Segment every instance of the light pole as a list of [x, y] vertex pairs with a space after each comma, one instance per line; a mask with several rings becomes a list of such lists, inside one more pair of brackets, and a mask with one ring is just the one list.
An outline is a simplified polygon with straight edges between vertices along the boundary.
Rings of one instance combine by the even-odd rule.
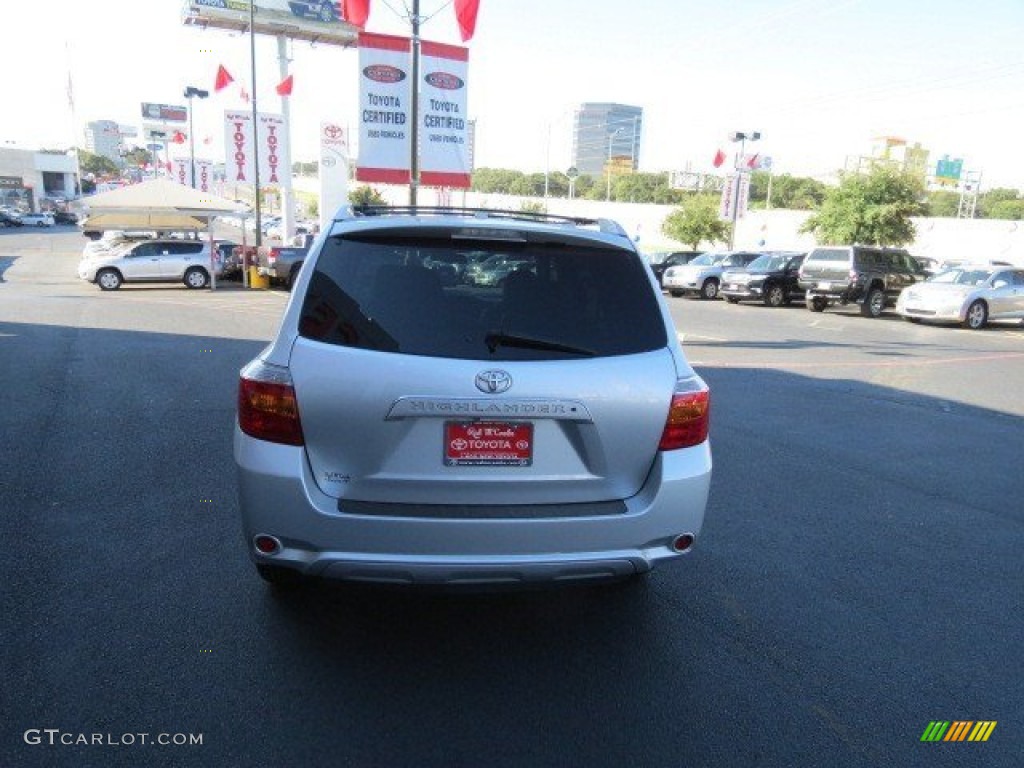
[[606, 168], [607, 183], [606, 188], [606, 202], [610, 201], [611, 181], [612, 141], [622, 130], [622, 128], [618, 128], [613, 131], [609, 132], [608, 139], [608, 152]]
[[196, 189], [196, 174], [194, 144], [193, 111], [193, 98], [206, 99], [209, 95], [208, 91], [191, 86], [187, 86], [184, 92], [184, 96], [188, 101], [189, 127], [190, 153], [191, 181], [191, 186]]
[[740, 202], [739, 198], [742, 187], [742, 174], [747, 170], [742, 167], [746, 140], [753, 142], [761, 139], [761, 134], [756, 131], [751, 132], [733, 132], [728, 136], [731, 142], [740, 142], [740, 151], [734, 162], [734, 176], [732, 184], [731, 223], [729, 251], [734, 249], [736, 227]]

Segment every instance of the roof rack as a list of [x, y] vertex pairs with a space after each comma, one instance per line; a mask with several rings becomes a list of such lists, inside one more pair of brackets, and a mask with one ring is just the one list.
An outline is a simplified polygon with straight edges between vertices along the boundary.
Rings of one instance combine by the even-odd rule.
[[527, 211], [516, 211], [481, 208], [407, 205], [401, 206], [357, 205], [344, 207], [334, 220], [343, 220], [351, 217], [368, 216], [406, 215], [469, 216], [480, 219], [500, 219], [530, 221], [579, 226], [596, 226], [600, 232], [619, 236], [629, 239], [628, 233], [615, 221], [605, 218], [578, 217]]

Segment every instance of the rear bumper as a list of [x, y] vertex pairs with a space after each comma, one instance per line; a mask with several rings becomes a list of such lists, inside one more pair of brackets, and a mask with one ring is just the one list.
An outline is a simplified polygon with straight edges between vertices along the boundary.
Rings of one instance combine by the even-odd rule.
[[[234, 453], [239, 475], [239, 496], [245, 545], [255, 563], [289, 567], [311, 577], [386, 583], [447, 585], [470, 584], [530, 584], [613, 579], [650, 570], [657, 562], [680, 556], [671, 545], [676, 536], [686, 533], [698, 537], [702, 526], [711, 475], [710, 444], [661, 454], [644, 486], [636, 496], [625, 500], [626, 513], [612, 516], [478, 519], [399, 518], [339, 513], [337, 500], [322, 493], [313, 480], [303, 449], [266, 443], [246, 436], [235, 427]], [[258, 554], [252, 540], [259, 535], [274, 536], [282, 547], [275, 555]]]

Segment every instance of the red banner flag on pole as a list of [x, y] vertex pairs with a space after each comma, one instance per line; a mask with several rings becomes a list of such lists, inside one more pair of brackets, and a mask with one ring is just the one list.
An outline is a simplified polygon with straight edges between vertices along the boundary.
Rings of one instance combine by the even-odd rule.
[[479, 0], [454, 0], [454, 7], [462, 41], [466, 42], [471, 39], [475, 31], [479, 5]]
[[223, 65], [219, 65], [215, 81], [214, 90], [218, 92], [225, 88], [235, 80], [233, 78]]
[[755, 153], [748, 157], [747, 164], [748, 168], [752, 169], [756, 169], [759, 164], [759, 154]]
[[345, 19], [349, 23], [361, 29], [365, 28], [370, 10], [370, 0], [342, 0], [342, 12]]
[[277, 94], [281, 96], [289, 96], [292, 94], [293, 86], [293, 75], [289, 74], [286, 78], [277, 85], [275, 89]]
[[718, 149], [714, 157], [713, 162], [713, 166], [716, 168], [721, 167], [725, 161], [726, 157], [725, 153], [720, 149]]

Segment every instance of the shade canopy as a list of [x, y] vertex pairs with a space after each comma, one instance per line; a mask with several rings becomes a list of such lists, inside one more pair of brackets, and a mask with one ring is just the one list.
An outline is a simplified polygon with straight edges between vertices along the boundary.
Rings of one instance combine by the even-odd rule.
[[155, 179], [90, 196], [81, 200], [82, 207], [87, 210], [88, 217], [85, 223], [86, 229], [163, 229], [193, 230], [205, 228], [214, 216], [247, 216], [249, 206], [164, 179]]

